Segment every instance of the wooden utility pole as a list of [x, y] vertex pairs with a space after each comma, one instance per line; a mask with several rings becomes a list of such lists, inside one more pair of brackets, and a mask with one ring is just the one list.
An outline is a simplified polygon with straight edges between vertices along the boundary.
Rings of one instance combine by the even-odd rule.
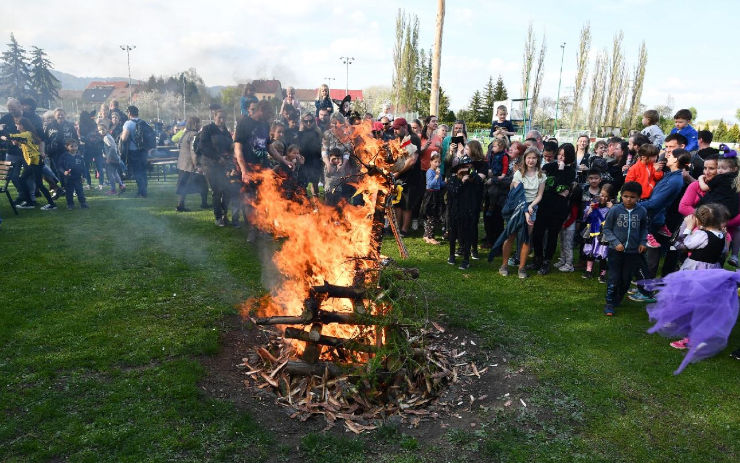
[[445, 0], [438, 0], [438, 9], [436, 23], [435, 39], [432, 63], [432, 74], [430, 98], [430, 114], [442, 117], [439, 113], [439, 100], [440, 78], [441, 56], [443, 29], [445, 10]]

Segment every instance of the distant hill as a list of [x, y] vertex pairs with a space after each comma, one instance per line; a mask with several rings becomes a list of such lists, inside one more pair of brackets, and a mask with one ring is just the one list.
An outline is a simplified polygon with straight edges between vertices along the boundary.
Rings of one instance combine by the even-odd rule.
[[74, 75], [52, 69], [52, 74], [60, 80], [63, 90], [75, 90], [79, 91], [83, 90], [88, 86], [90, 82], [97, 81], [127, 81], [129, 77], [78, 77]]
[[[81, 91], [87, 88], [90, 82], [97, 81], [127, 81], [129, 77], [80, 77], [60, 71], [52, 70], [52, 74], [60, 80], [62, 86], [62, 90], [66, 90]], [[211, 86], [207, 87], [209, 94], [213, 97], [217, 97], [226, 86]], [[134, 80], [134, 84], [139, 81]]]

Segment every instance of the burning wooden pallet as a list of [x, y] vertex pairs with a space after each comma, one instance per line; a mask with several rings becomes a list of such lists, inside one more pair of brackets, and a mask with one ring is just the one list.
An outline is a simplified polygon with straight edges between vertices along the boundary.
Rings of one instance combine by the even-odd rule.
[[[273, 292], [274, 301], [266, 301], [254, 323], [260, 326], [284, 326], [281, 339], [259, 351], [259, 366], [244, 362], [257, 380], [271, 387], [292, 406], [297, 394], [304, 396], [303, 406], [320, 403], [319, 408], [329, 414], [380, 413], [385, 414], [400, 410], [402, 403], [419, 405], [428, 402], [443, 382], [455, 379], [456, 371], [445, 360], [426, 348], [423, 335], [408, 332], [408, 327], [395, 323], [386, 314], [394, 309], [382, 300], [383, 288], [378, 288], [382, 264], [380, 252], [386, 221], [395, 237], [402, 258], [408, 254], [396, 228], [391, 200], [395, 186], [391, 171], [399, 159], [408, 155], [404, 144], [374, 139], [368, 126], [348, 127], [347, 141], [354, 144], [354, 157], [361, 171], [352, 182], [363, 199], [361, 205], [335, 208], [298, 199], [288, 200], [283, 197], [278, 180], [269, 172], [256, 172], [258, 191], [253, 204], [255, 225], [283, 240], [282, 247], [273, 259], [281, 274], [289, 283]], [[406, 270], [403, 278], [418, 276], [418, 271]], [[321, 392], [315, 401], [316, 384], [321, 384]]]

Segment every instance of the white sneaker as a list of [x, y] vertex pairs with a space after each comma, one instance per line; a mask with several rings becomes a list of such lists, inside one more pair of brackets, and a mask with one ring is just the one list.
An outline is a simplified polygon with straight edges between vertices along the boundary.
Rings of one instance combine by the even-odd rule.
[[57, 206], [53, 204], [47, 204], [39, 209], [44, 210], [53, 210], [57, 209]]
[[104, 186], [100, 184], [98, 186], [98, 190], [103, 190]]
[[88, 190], [92, 189], [91, 188], [90, 185], [85, 184], [83, 187], [83, 189]]
[[418, 219], [413, 219], [412, 222], [411, 227], [414, 231], [418, 230], [419, 226]]
[[564, 264], [558, 268], [559, 271], [564, 272], [574, 272], [574, 268], [573, 265], [568, 264]]

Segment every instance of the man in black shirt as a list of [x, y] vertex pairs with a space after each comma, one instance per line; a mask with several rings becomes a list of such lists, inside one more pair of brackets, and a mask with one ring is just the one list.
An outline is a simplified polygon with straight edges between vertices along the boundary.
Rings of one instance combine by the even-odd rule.
[[225, 124], [224, 110], [218, 109], [212, 112], [213, 122], [203, 127], [199, 135], [200, 141], [199, 149], [204, 173], [212, 191], [213, 208], [216, 225], [223, 227], [228, 223], [227, 214], [230, 198], [230, 185], [226, 174], [234, 168], [233, 157], [233, 146], [231, 136]]

